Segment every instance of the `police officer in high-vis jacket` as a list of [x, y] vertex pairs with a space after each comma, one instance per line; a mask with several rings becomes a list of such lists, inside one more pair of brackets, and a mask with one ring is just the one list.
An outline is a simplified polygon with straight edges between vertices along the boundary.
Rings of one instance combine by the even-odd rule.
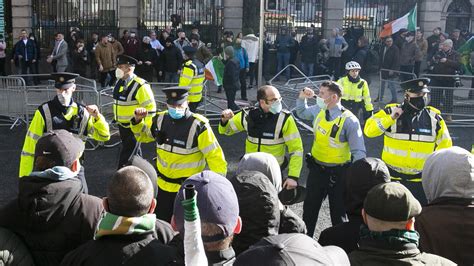
[[309, 172], [306, 188], [306, 197], [303, 207], [303, 218], [308, 230], [308, 235], [312, 237], [314, 232], [322, 202], [328, 196], [332, 224], [335, 225], [347, 221], [344, 204], [345, 172], [351, 162], [364, 158], [366, 153], [362, 131], [358, 119], [348, 110], [343, 107], [340, 102], [342, 91], [341, 86], [335, 82], [323, 82], [320, 86], [316, 105], [308, 107], [306, 99], [315, 97], [314, 90], [305, 87], [300, 93], [296, 103], [296, 113], [299, 118], [313, 121], [314, 142], [310, 154], [306, 156]]
[[134, 116], [134, 112], [136, 108], [143, 107], [148, 111], [148, 115], [147, 119], [151, 121], [156, 112], [156, 104], [153, 93], [149, 84], [143, 79], [134, 74], [135, 67], [138, 62], [136, 59], [125, 55], [120, 55], [117, 59], [117, 67], [116, 72], [117, 82], [113, 90], [114, 106], [113, 104], [114, 119], [118, 126], [120, 136], [122, 143], [122, 147], [120, 155], [118, 168], [124, 167], [134, 154], [141, 154], [139, 143], [136, 140], [133, 133], [130, 129], [130, 121]]
[[[265, 152], [274, 155], [283, 170], [288, 166], [288, 178], [282, 187], [289, 189], [294, 189], [297, 185], [303, 163], [303, 146], [301, 138], [293, 116], [289, 111], [282, 109], [282, 99], [278, 90], [272, 86], [265, 85], [258, 89], [257, 94], [258, 107], [251, 107], [245, 108], [234, 115], [233, 111], [229, 109], [223, 111], [221, 117], [221, 122], [219, 125], [219, 134], [232, 135], [239, 132], [247, 131], [246, 149], [246, 153], [259, 152]], [[289, 158], [285, 156], [288, 150]]]
[[[19, 177], [27, 176], [32, 172], [34, 164], [34, 157], [36, 144], [39, 138], [45, 133], [54, 130], [64, 129], [72, 133], [79, 138], [85, 141], [89, 137], [99, 141], [106, 141], [110, 139], [109, 127], [104, 117], [99, 112], [97, 105], [91, 105], [85, 106], [81, 104], [77, 103], [73, 100], [73, 92], [76, 90], [75, 79], [79, 74], [60, 72], [51, 74], [55, 81], [56, 95], [53, 99], [39, 106], [34, 115], [27, 132], [21, 154]], [[83, 184], [83, 191], [87, 194], [87, 184], [84, 175], [84, 169], [82, 166], [78, 176]]]
[[191, 112], [195, 112], [200, 103], [202, 99], [202, 95], [203, 85], [205, 80], [205, 76], [204, 67], [203, 63], [196, 59], [195, 56], [197, 49], [191, 46], [185, 46], [183, 49], [185, 62], [183, 64], [181, 74], [179, 80], [179, 86], [185, 87], [189, 87], [189, 97], [188, 95], [189, 108]]
[[388, 166], [393, 180], [399, 181], [407, 187], [422, 204], [426, 204], [427, 202], [422, 186], [421, 179], [421, 174], [426, 158], [434, 151], [452, 146], [452, 141], [445, 122], [436, 108], [427, 105], [428, 101], [427, 93], [429, 93], [428, 85], [430, 80], [426, 78], [421, 78], [403, 82], [399, 85], [405, 90], [405, 101], [401, 104], [388, 104], [384, 108], [367, 120], [364, 130], [365, 135], [372, 138], [384, 134], [384, 145], [382, 155], [382, 159]]
[[351, 61], [345, 64], [345, 68], [348, 74], [340, 78], [337, 82], [341, 85], [343, 89], [343, 93], [341, 102], [343, 106], [351, 111], [355, 115], [359, 117], [360, 110], [362, 110], [363, 114], [362, 118], [367, 119], [372, 115], [373, 111], [373, 105], [371, 100], [370, 91], [368, 86], [368, 82], [360, 77], [361, 65], [355, 61]]
[[148, 113], [145, 108], [137, 108], [134, 117], [131, 121], [131, 129], [139, 142], [155, 142], [157, 155], [156, 162], [158, 173], [158, 190], [156, 214], [159, 219], [170, 221], [173, 211], [173, 206], [176, 194], [179, 190], [182, 183], [189, 177], [204, 170], [207, 164], [212, 171], [225, 176], [227, 171], [227, 164], [222, 149], [217, 140], [207, 119], [201, 115], [191, 112], [188, 106], [188, 89], [177, 87], [163, 89], [167, 97], [167, 104], [168, 110], [160, 112], [151, 120], [144, 119]]

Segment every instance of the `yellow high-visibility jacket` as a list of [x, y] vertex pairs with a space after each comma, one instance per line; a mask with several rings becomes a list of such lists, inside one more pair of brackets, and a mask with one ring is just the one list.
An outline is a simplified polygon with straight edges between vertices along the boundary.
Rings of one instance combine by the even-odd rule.
[[202, 98], [203, 82], [204, 84], [205, 78], [204, 65], [200, 61], [196, 59], [191, 59], [184, 62], [182, 70], [179, 81], [179, 86], [190, 87], [188, 99], [189, 102], [200, 102]]
[[46, 132], [59, 129], [64, 129], [72, 133], [85, 141], [88, 136], [98, 141], [106, 141], [110, 139], [109, 125], [101, 114], [98, 118], [92, 117], [84, 106], [73, 102], [73, 104], [67, 108], [61, 105], [56, 98], [41, 105], [35, 113], [26, 135], [21, 156], [19, 174], [20, 177], [27, 176], [33, 171], [34, 163], [34, 157], [36, 144], [39, 138]]
[[[392, 119], [391, 115], [394, 109], [399, 104], [389, 104], [384, 108], [367, 120], [364, 130], [365, 135], [370, 138], [379, 136], [384, 134], [384, 145], [382, 155], [382, 159], [393, 171], [406, 175], [418, 175], [422, 170], [427, 157], [434, 151], [452, 146], [452, 141], [447, 127], [438, 110], [434, 107], [428, 106], [422, 110], [418, 116], [412, 116], [404, 118], [403, 115], [396, 120]], [[415, 178], [409, 181], [420, 182], [421, 178]], [[391, 176], [395, 179], [399, 179], [397, 176]]]
[[247, 131], [246, 148], [246, 153], [259, 152], [265, 152], [271, 154], [276, 158], [281, 166], [284, 162], [287, 150], [290, 156], [288, 167], [288, 177], [299, 178], [303, 163], [303, 146], [299, 131], [296, 125], [294, 118], [289, 111], [283, 110], [278, 114], [265, 113], [259, 108], [252, 107], [250, 108], [245, 108], [241, 111], [237, 112], [233, 118], [228, 121], [225, 125], [219, 124], [219, 134], [232, 135], [239, 132]]
[[337, 83], [343, 87], [342, 100], [351, 101], [358, 103], [363, 101], [365, 109], [368, 112], [373, 111], [373, 105], [371, 101], [370, 91], [368, 85], [367, 81], [361, 78], [359, 82], [354, 83], [350, 81], [347, 75], [338, 80]]
[[185, 179], [204, 170], [206, 166], [206, 161], [210, 170], [225, 176], [227, 171], [227, 164], [222, 149], [217, 140], [213, 132], [207, 119], [201, 115], [192, 113], [188, 110], [185, 117], [177, 120], [173, 119], [169, 116], [168, 111], [159, 112], [152, 120], [143, 120], [136, 124], [131, 123], [131, 129], [134, 134], [137, 141], [146, 143], [156, 141], [156, 146], [157, 158], [156, 162], [159, 177], [157, 183], [161, 190], [172, 192], [177, 192]]

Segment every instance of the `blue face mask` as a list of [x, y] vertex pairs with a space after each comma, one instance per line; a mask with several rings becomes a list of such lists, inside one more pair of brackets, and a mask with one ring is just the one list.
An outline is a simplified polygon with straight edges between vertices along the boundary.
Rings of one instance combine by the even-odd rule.
[[272, 114], [277, 114], [281, 112], [282, 108], [282, 102], [280, 100], [276, 100], [278, 101], [273, 102], [270, 107], [269, 110]]
[[327, 109], [327, 103], [325, 103], [325, 100], [323, 98], [319, 97], [317, 97], [316, 102], [318, 106], [321, 109], [325, 109], [323, 110]]
[[168, 107], [168, 112], [171, 117], [171, 118], [176, 119], [180, 119], [184, 117], [186, 112], [186, 109], [179, 109], [171, 107]]

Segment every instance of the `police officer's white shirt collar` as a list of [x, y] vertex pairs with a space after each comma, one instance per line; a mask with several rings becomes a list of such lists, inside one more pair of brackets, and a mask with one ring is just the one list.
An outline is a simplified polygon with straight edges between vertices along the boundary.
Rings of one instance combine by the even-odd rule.
[[128, 84], [131, 80], [135, 78], [136, 75], [132, 72], [129, 77], [125, 80], [125, 84]]

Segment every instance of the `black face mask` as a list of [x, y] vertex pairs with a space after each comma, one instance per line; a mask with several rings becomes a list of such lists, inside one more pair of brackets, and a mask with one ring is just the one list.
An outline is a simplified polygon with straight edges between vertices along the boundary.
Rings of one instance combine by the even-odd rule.
[[427, 98], [423, 96], [419, 96], [421, 97], [413, 97], [409, 98], [408, 102], [407, 102], [413, 110], [414, 111], [416, 112], [421, 110], [427, 106]]

